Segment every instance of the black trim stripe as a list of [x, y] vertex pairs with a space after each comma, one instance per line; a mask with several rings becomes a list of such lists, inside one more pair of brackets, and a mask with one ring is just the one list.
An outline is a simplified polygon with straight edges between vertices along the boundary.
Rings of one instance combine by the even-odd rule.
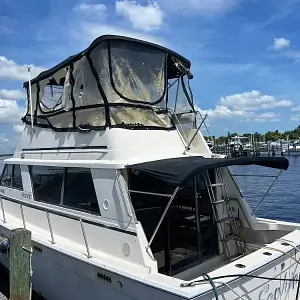
[[68, 214], [63, 212], [59, 212], [50, 208], [43, 208], [33, 204], [15, 199], [7, 196], [0, 195], [1, 198], [15, 203], [21, 204], [27, 207], [36, 209], [42, 211], [48, 212], [51, 213], [74, 220], [78, 220], [81, 219], [83, 223], [84, 223], [96, 226], [115, 231], [134, 236], [137, 236], [136, 232], [129, 231], [124, 229], [112, 226], [110, 226], [100, 223], [93, 221], [88, 220], [78, 216], [79, 217], [72, 216]]
[[23, 148], [22, 151], [35, 151], [52, 150], [67, 150], [84, 149], [107, 149], [107, 146], [73, 146], [71, 147], [58, 147], [40, 148]]

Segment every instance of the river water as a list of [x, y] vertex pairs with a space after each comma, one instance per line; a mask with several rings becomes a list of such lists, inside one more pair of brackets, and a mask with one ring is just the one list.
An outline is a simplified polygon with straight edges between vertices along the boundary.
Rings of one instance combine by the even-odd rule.
[[[263, 217], [273, 219], [295, 222], [300, 222], [300, 156], [292, 155], [288, 157], [290, 165], [288, 171], [283, 171], [255, 213], [256, 217]], [[256, 166], [235, 166], [231, 168], [233, 174], [240, 175], [251, 175], [250, 177], [240, 176], [235, 177], [244, 196], [253, 210], [257, 207], [257, 205], [264, 196], [274, 180], [274, 177], [262, 177], [265, 176], [276, 176], [279, 171], [274, 169]], [[0, 171], [2, 170], [4, 161], [0, 160]]]

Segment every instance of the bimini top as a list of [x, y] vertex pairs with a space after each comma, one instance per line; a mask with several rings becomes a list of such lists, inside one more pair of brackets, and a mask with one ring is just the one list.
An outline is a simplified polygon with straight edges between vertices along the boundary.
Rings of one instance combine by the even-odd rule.
[[[54, 130], [60, 131], [87, 130], [101, 130], [107, 127], [123, 127], [133, 129], [151, 128], [174, 129], [174, 125], [167, 114], [168, 104], [172, 106], [174, 95], [171, 95], [170, 86], [178, 93], [181, 92], [173, 82], [178, 82], [185, 98], [185, 101], [193, 111], [193, 105], [190, 95], [189, 85], [183, 82], [192, 78], [190, 71], [191, 62], [179, 54], [164, 47], [148, 42], [121, 36], [106, 35], [98, 38], [86, 49], [68, 58], [52, 68], [43, 72], [31, 81], [34, 126], [49, 127]], [[27, 114], [22, 120], [26, 123], [30, 123], [31, 118], [29, 104]], [[25, 81], [24, 85], [29, 96], [29, 83]]]
[[256, 165], [273, 168], [287, 170], [290, 162], [284, 157], [254, 157], [232, 158], [208, 158], [193, 156], [187, 156], [189, 157], [173, 158], [147, 162], [128, 166], [130, 169], [143, 172], [150, 176], [154, 177], [168, 183], [178, 186], [182, 186], [197, 174], [208, 170], [236, 165]]

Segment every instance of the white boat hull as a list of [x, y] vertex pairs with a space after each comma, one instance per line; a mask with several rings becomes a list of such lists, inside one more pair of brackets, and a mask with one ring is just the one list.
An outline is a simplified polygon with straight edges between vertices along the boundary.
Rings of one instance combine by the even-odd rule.
[[[48, 300], [58, 300], [62, 299], [66, 300], [93, 299], [116, 299], [120, 300], [135, 299], [198, 299], [215, 299], [214, 293], [209, 283], [187, 287], [182, 287], [182, 290], [186, 292], [185, 296], [179, 294], [177, 295], [170, 291], [162, 289], [150, 282], [134, 280], [98, 267], [92, 264], [88, 261], [80, 260], [67, 254], [33, 241], [34, 249], [40, 249], [39, 251], [35, 250], [32, 259], [33, 274], [32, 279], [34, 290]], [[257, 278], [250, 278], [246, 276], [216, 280], [213, 281], [217, 287], [217, 291], [220, 299], [257, 299], [261, 300], [280, 299], [295, 299], [297, 289], [300, 270], [299, 262], [300, 258], [300, 253], [293, 249], [285, 255], [281, 255], [276, 259], [250, 273], [253, 276], [273, 278], [280, 278], [281, 280], [276, 281]], [[6, 254], [0, 254], [0, 262], [7, 268], [9, 268], [9, 261]], [[0, 226], [0, 234], [9, 236], [9, 230], [3, 226]], [[196, 296], [195, 293], [199, 286], [206, 288], [207, 292], [200, 293]], [[236, 268], [237, 271], [225, 275], [233, 275], [239, 273], [240, 268]], [[222, 275], [222, 268], [217, 270], [219, 275]], [[103, 277], [103, 275], [111, 279], [111, 282]], [[235, 265], [239, 264], [241, 260], [235, 262]], [[288, 281], [293, 278], [296, 281]], [[219, 282], [227, 283], [221, 285]], [[295, 232], [299, 235], [299, 231]]]

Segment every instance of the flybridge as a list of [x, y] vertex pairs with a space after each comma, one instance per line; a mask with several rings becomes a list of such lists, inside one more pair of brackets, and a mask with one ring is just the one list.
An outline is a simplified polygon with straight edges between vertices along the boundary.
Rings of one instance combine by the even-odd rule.
[[39, 127], [50, 128], [56, 131], [75, 131], [86, 132], [92, 130], [102, 130], [108, 127], [135, 129], [153, 129], [174, 130], [175, 126], [170, 113], [188, 111], [195, 112], [192, 96], [188, 82], [192, 77], [190, 70], [191, 63], [184, 57], [166, 48], [150, 43], [126, 37], [116, 36], [100, 36], [88, 48], [77, 54], [72, 56], [50, 69], [45, 71], [29, 82], [23, 83], [29, 95], [31, 86], [31, 100], [29, 100], [28, 110], [22, 121]]

